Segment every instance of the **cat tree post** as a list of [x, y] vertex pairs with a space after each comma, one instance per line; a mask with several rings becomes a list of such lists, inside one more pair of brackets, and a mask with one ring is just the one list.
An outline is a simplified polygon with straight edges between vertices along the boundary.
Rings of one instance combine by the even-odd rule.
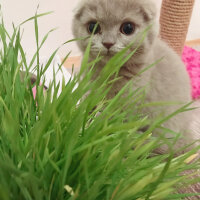
[[160, 24], [160, 30], [161, 38], [165, 41], [180, 55], [181, 55], [183, 49], [187, 34], [193, 8], [194, 2], [194, 0], [163, 0], [161, 9]]

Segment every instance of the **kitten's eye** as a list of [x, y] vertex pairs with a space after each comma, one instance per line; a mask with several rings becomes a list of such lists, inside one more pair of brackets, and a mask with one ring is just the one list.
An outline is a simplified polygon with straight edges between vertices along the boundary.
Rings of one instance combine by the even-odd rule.
[[121, 33], [126, 34], [124, 35], [129, 35], [133, 33], [135, 30], [135, 25], [131, 22], [126, 22], [122, 24], [120, 28]]
[[[97, 22], [93, 21], [88, 23], [88, 28], [87, 26], [88, 31], [91, 35], [92, 32], [93, 34], [94, 28], [95, 30], [94, 34], [100, 33], [101, 30], [100, 25], [98, 25], [96, 26]], [[96, 27], [96, 30], [95, 28]]]

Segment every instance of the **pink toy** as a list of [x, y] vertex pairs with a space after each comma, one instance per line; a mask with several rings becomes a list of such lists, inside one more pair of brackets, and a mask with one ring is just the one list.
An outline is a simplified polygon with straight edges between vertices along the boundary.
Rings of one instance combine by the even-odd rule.
[[182, 58], [182, 59], [186, 66], [186, 68], [189, 74], [191, 81], [192, 91], [192, 98], [195, 99], [200, 98], [200, 52], [197, 51], [189, 47], [185, 46], [183, 51]]
[[[36, 97], [36, 87], [35, 85], [32, 89], [34, 100]], [[45, 85], [43, 91], [44, 93], [47, 89], [47, 87]]]
[[35, 85], [32, 89], [34, 100], [36, 96], [36, 87]]

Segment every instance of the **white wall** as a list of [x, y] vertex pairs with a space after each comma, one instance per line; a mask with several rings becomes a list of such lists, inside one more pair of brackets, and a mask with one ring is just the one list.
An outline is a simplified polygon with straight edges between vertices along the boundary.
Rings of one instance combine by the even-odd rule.
[[[16, 26], [26, 19], [30, 17], [34, 16], [37, 9], [37, 5], [39, 4], [39, 13], [42, 13], [50, 11], [54, 11], [54, 13], [47, 16], [42, 17], [38, 20], [39, 22], [40, 40], [51, 28], [57, 28], [57, 30], [50, 34], [50, 36], [45, 44], [45, 45], [41, 52], [41, 55], [48, 56], [52, 52], [59, 46], [66, 41], [72, 39], [73, 37], [71, 30], [71, 23], [73, 14], [73, 10], [78, 1], [79, 0], [19, 0], [0, 0], [0, 2], [2, 9], [5, 22], [8, 28], [9, 32], [12, 32], [12, 26], [11, 24], [13, 21]], [[33, 21], [27, 23], [23, 26], [24, 30], [23, 37], [23, 45], [30, 56], [35, 52], [34, 26]], [[78, 48], [76, 46], [75, 42], [67, 45], [58, 52], [63, 56], [67, 53], [72, 50], [72, 54], [75, 55], [79, 54]]]
[[200, 37], [200, 0], [195, 0], [195, 5], [194, 7], [192, 16], [190, 25], [188, 34], [187, 38], [188, 40], [199, 39]]
[[[5, 22], [8, 28], [11, 33], [11, 25], [12, 21], [16, 25], [28, 18], [34, 15], [38, 4], [40, 4], [39, 8], [39, 12], [55, 11], [54, 13], [48, 16], [43, 17], [39, 19], [40, 39], [47, 32], [51, 29], [57, 27], [57, 30], [51, 34], [45, 46], [42, 50], [41, 55], [47, 56], [61, 44], [66, 41], [72, 39], [73, 37], [71, 30], [71, 23], [73, 14], [73, 10], [79, 0], [0, 0]], [[28, 55], [32, 55], [35, 51], [34, 28], [33, 22], [29, 22], [23, 26], [24, 30], [23, 39], [23, 45], [25, 49], [28, 53]], [[200, 38], [200, 11], [199, 13], [200, 5], [200, 0], [196, 0], [195, 6], [189, 31], [187, 39], [191, 40], [192, 39]], [[60, 49], [59, 54], [63, 57], [67, 53], [72, 50], [72, 55], [79, 55], [80, 53], [75, 43], [71, 43]], [[155, 0], [159, 11], [162, 0]]]

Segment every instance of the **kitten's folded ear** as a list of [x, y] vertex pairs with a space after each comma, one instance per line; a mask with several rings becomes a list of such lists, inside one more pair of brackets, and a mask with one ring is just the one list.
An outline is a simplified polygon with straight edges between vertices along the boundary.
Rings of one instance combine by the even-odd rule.
[[75, 18], [80, 19], [80, 18], [82, 15], [84, 8], [85, 5], [87, 1], [85, 0], [80, 0], [77, 7], [73, 10], [74, 14], [74, 16]]
[[74, 16], [76, 19], [80, 19], [81, 15], [82, 15], [83, 9], [82, 7], [76, 7], [78, 8], [74, 9]]
[[140, 9], [140, 11], [143, 16], [145, 22], [148, 22], [155, 19], [157, 14], [157, 10], [155, 4], [149, 0], [148, 1], [150, 2], [145, 2], [145, 5], [142, 5]]

